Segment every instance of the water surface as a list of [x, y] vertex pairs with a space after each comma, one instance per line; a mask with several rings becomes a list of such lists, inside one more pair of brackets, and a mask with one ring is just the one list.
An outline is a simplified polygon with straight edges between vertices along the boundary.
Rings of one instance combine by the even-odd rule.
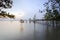
[[[45, 25], [45, 24], [35, 23], [35, 24], [32, 22], [32, 23], [29, 23], [29, 22], [26, 23], [26, 22], [25, 23], [20, 23], [19, 21], [0, 21], [0, 40], [56, 40], [56, 39], [60, 39], [60, 34], [59, 33], [60, 33], [60, 30], [57, 30], [57, 29], [53, 29], [54, 28], [48, 25]], [[59, 35], [59, 36], [58, 36]]]

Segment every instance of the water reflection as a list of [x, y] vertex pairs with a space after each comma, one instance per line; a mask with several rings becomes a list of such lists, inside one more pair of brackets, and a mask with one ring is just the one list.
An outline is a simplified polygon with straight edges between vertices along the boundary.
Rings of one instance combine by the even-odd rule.
[[20, 30], [21, 32], [25, 29], [23, 27], [23, 23], [21, 23], [20, 26]]
[[[60, 40], [60, 22], [59, 21], [46, 21], [45, 26], [43, 27], [43, 26], [42, 26], [44, 29], [43, 30], [45, 29], [45, 32], [44, 33], [45, 35], [42, 35], [42, 36], [40, 35], [41, 36], [40, 38], [37, 38], [36, 32], [39, 35], [36, 31], [36, 28], [37, 26], [36, 26], [36, 22], [33, 22], [34, 23], [34, 40], [37, 40], [38, 39], [38, 40], [42, 40], [41, 37], [43, 38], [43, 40]], [[45, 36], [45, 37], [42, 37], [42, 36]], [[40, 24], [42, 24], [40, 23]], [[41, 26], [41, 25], [40, 25]], [[40, 27], [41, 28], [41, 27]], [[44, 27], [45, 27], [45, 28]], [[46, 29], [45, 28], [46, 28]], [[40, 33], [40, 32], [39, 32]], [[43, 34], [43, 33], [42, 34]]]
[[34, 40], [36, 40], [36, 35], [35, 26], [36, 26], [34, 22]]
[[[59, 24], [56, 24], [57, 21], [54, 22], [53, 20], [52, 24], [53, 25], [49, 27], [47, 24], [46, 33], [46, 40], [60, 40], [60, 26], [57, 25]], [[50, 27], [50, 31], [49, 29]], [[58, 23], [59, 23], [59, 22], [58, 21]]]
[[[60, 40], [60, 22], [58, 21], [57, 23], [55, 20], [54, 25], [51, 20], [51, 22], [49, 21], [45, 21], [47, 22], [42, 21], [39, 23], [35, 22], [27, 23], [23, 22], [25, 23], [21, 23], [18, 21], [12, 21], [14, 22], [6, 21], [2, 21], [4, 22], [0, 21], [0, 39], [13, 39], [11, 40], [15, 39], [14, 40], [18, 39], [21, 40], [19, 39], [24, 40], [31, 40], [29, 39], [34, 40]], [[56, 23], [55, 24], [55, 22], [56, 22]], [[42, 24], [41, 25], [41, 23], [42, 23]], [[46, 24], [43, 24], [44, 23]], [[18, 28], [18, 29], [17, 30], [17, 28]]]

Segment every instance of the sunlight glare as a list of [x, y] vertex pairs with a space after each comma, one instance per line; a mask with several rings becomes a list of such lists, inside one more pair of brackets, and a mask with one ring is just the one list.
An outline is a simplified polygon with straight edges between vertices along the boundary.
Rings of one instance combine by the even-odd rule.
[[15, 14], [16, 18], [23, 18], [25, 14], [25, 12], [18, 12], [20, 13], [16, 12]]

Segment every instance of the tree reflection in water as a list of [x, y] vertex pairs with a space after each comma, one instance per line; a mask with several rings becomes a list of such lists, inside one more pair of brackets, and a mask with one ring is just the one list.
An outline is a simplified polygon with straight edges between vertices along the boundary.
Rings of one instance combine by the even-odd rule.
[[[51, 26], [50, 27], [51, 27], [53, 28], [49, 30], [49, 28], [48, 24], [47, 27], [46, 30], [47, 28], [46, 33], [46, 40], [60, 40], [60, 24], [59, 27], [57, 23], [55, 28], [55, 26], [52, 26], [56, 24], [55, 23]], [[59, 23], [59, 22], [58, 21], [58, 23]]]
[[36, 26], [36, 22], [34, 21], [33, 20], [34, 26], [34, 40], [37, 40], [36, 35], [36, 31], [35, 30]]
[[22, 32], [24, 30], [23, 27], [23, 23], [21, 23], [20, 26], [20, 31]]

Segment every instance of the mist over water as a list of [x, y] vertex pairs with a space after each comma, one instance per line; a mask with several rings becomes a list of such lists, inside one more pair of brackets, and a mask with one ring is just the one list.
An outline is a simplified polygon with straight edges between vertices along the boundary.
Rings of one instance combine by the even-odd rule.
[[[0, 40], [57, 40], [58, 39], [59, 40], [60, 38], [60, 29], [57, 25], [57, 28], [53, 28], [56, 26], [53, 27], [51, 23], [51, 26], [46, 24], [46, 22], [45, 21], [35, 22], [37, 23], [30, 22], [32, 23], [27, 22], [26, 24], [26, 22], [22, 23], [19, 22], [21, 21], [0, 21]], [[44, 23], [44, 24], [43, 25], [43, 23]]]

